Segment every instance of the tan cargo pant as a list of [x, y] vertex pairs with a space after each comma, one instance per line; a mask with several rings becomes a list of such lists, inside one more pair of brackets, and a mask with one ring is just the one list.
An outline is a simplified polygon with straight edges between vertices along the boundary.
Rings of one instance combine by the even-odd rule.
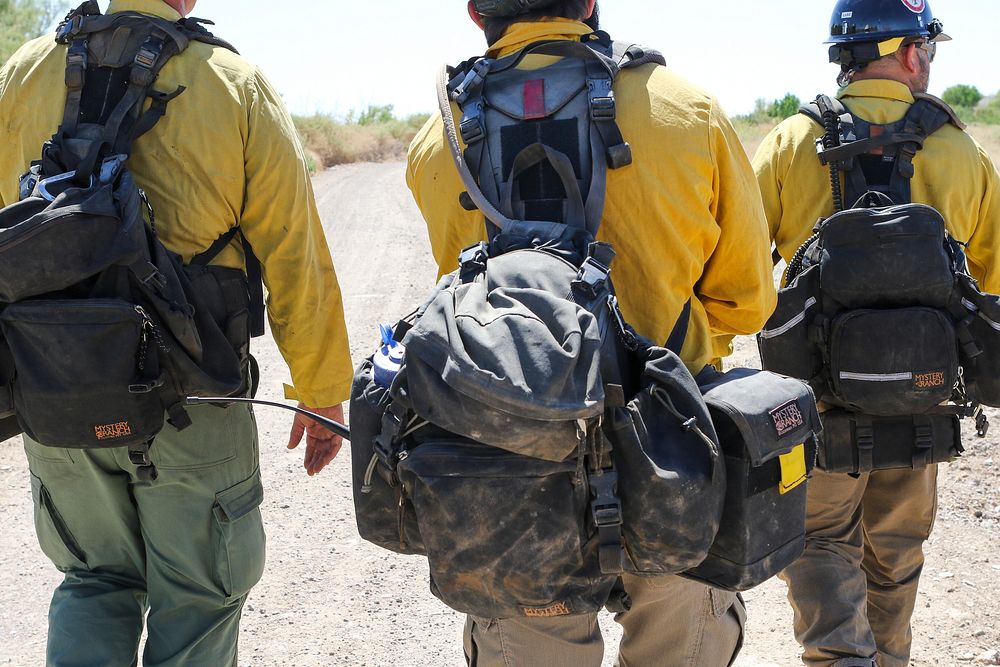
[[874, 659], [879, 667], [904, 667], [908, 664], [912, 637], [910, 623], [924, 560], [922, 546], [931, 533], [937, 507], [937, 465], [921, 469], [878, 471], [854, 477], [815, 470], [808, 489], [805, 554], [780, 575], [789, 585], [789, 599], [794, 611], [794, 634], [804, 650], [802, 660], [806, 665], [829, 667], [872, 667]]
[[[630, 610], [616, 615], [615, 620], [622, 625], [624, 631], [616, 664], [622, 667], [726, 667], [733, 662], [742, 645], [746, 613], [742, 599], [735, 594], [716, 589], [676, 576], [646, 578], [624, 575], [624, 585], [633, 603]], [[545, 619], [485, 619], [469, 616], [465, 628], [464, 639], [467, 664], [473, 667], [599, 667], [603, 661], [604, 645], [596, 613]]]

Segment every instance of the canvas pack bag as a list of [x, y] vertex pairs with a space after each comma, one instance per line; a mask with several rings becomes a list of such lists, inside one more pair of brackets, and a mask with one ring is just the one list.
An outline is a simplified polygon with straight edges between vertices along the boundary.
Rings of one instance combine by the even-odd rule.
[[[955, 456], [953, 419], [972, 416], [981, 435], [988, 425], [978, 403], [991, 399], [989, 381], [977, 384], [997, 350], [973, 300], [990, 309], [986, 296], [971, 288], [962, 246], [948, 235], [942, 214], [929, 206], [909, 202], [914, 157], [927, 137], [949, 122], [962, 126], [947, 105], [929, 96], [920, 96], [901, 121], [887, 126], [874, 126], [853, 115], [839, 102], [823, 96], [802, 111], [827, 129], [819, 147], [820, 160], [830, 167], [836, 214], [819, 222], [815, 233], [790, 260], [776, 310], [757, 339], [765, 369], [807, 380], [821, 402], [868, 422], [887, 420], [876, 432], [902, 434], [906, 444], [894, 443], [891, 449], [874, 458], [863, 451], [872, 443], [868, 427], [853, 429], [840, 422], [826, 429], [818, 465], [836, 465], [839, 470], [853, 460], [851, 473], [867, 467], [900, 467], [947, 461]], [[910, 428], [900, 431], [900, 423], [920, 414], [919, 423], [909, 419]], [[854, 206], [844, 209], [845, 193]], [[843, 173], [846, 191], [839, 185]]]
[[184, 396], [224, 396], [247, 391], [252, 362], [248, 346], [250, 333], [261, 334], [263, 309], [251, 301], [247, 277], [240, 271], [208, 266], [208, 262], [240, 232], [235, 228], [187, 266], [158, 240], [152, 206], [135, 182], [126, 164], [133, 141], [153, 127], [182, 88], [164, 93], [153, 88], [161, 67], [194, 40], [224, 45], [192, 19], [172, 22], [131, 12], [103, 16], [95, 2], [86, 2], [67, 16], [57, 31], [57, 41], [67, 44], [67, 102], [63, 123], [21, 180], [21, 200], [0, 211], [0, 318], [10, 400], [4, 401], [25, 433], [42, 444], [60, 447], [126, 447], [142, 478], [153, 479], [156, 475], [147, 451], [167, 418], [175, 429], [191, 423], [183, 409]]

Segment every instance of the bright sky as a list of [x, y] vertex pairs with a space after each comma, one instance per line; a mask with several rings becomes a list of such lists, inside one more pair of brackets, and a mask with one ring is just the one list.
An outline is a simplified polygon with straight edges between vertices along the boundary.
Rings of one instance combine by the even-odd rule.
[[[231, 41], [268, 75], [294, 113], [326, 112], [340, 115], [370, 105], [393, 104], [398, 115], [435, 109], [434, 81], [437, 69], [445, 61], [456, 63], [483, 52], [486, 42], [465, 13], [465, 0], [276, 0], [200, 0], [193, 14], [216, 21], [215, 33]], [[601, 0], [602, 27], [617, 39], [634, 41], [664, 52], [669, 66], [715, 95], [730, 114], [748, 113], [757, 98], [776, 99], [791, 91], [803, 99], [834, 90], [837, 68], [827, 62], [826, 35], [834, 0]], [[932, 7], [954, 41], [941, 45], [931, 73], [931, 92], [939, 94], [950, 85], [964, 83], [977, 86], [985, 95], [1000, 91], [1000, 67], [986, 49], [997, 40], [1000, 4], [997, 0], [932, 0]]]

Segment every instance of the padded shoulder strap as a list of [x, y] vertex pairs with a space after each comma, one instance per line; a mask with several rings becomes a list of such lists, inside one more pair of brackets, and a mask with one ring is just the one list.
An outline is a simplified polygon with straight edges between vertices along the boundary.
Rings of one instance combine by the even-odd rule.
[[816, 99], [811, 102], [800, 107], [798, 113], [805, 115], [812, 119], [816, 124], [824, 125], [824, 118], [823, 116], [825, 109], [829, 109], [841, 117], [850, 113], [840, 99], [826, 95], [819, 95]]
[[641, 66], [646, 64], [654, 63], [665, 67], [666, 63], [664, 56], [658, 51], [646, 48], [637, 44], [626, 42], [614, 41], [612, 45], [612, 50], [613, 58], [618, 64], [621, 69], [627, 69]]
[[204, 25], [215, 25], [211, 20], [190, 17], [180, 19], [177, 23], [179, 27], [186, 32], [191, 39], [229, 50], [239, 55], [239, 51], [232, 44], [225, 40], [216, 36], [207, 29]]
[[943, 126], [946, 122], [950, 122], [958, 128], [964, 131], [967, 126], [957, 115], [953, 108], [943, 100], [935, 96], [925, 93], [913, 93], [916, 103], [926, 103], [936, 107], [947, 116], [946, 121], [928, 132], [929, 134]]

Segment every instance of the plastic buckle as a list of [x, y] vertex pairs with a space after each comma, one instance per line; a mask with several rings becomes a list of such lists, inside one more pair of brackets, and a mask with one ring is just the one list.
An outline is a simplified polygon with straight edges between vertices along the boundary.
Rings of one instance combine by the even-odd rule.
[[605, 97], [592, 97], [590, 100], [590, 111], [591, 119], [595, 121], [613, 121], [616, 117], [616, 104], [613, 94]]
[[141, 467], [150, 466], [152, 462], [149, 455], [149, 447], [147, 443], [138, 448], [128, 448], [128, 457], [130, 462], [134, 465]]
[[457, 102], [460, 106], [464, 104], [474, 91], [478, 89], [482, 84], [492, 65], [491, 61], [484, 57], [476, 62], [460, 84], [456, 87], [451, 94], [452, 99]]
[[590, 488], [593, 499], [591, 503], [592, 516], [597, 527], [613, 527], [623, 525], [621, 500], [617, 495], [618, 474], [615, 470], [609, 470], [590, 475]]
[[574, 281], [573, 285], [584, 289], [590, 297], [594, 297], [606, 287], [610, 269], [599, 262], [592, 257], [588, 257], [582, 264]]
[[70, 20], [65, 22], [58, 28], [55, 40], [57, 43], [64, 44], [68, 43], [74, 35], [78, 33], [82, 26], [84, 18], [82, 15], [77, 15]]
[[469, 265], [484, 266], [487, 258], [487, 248], [485, 242], [481, 242], [475, 245], [470, 246], [462, 250], [459, 256], [459, 266], [463, 266]]
[[462, 139], [467, 146], [482, 140], [486, 136], [480, 120], [479, 116], [474, 116], [462, 120], [460, 124], [460, 132]]
[[152, 48], [152, 42], [146, 42], [138, 51], [134, 59], [134, 64], [150, 69], [153, 67], [159, 54], [157, 49]]

